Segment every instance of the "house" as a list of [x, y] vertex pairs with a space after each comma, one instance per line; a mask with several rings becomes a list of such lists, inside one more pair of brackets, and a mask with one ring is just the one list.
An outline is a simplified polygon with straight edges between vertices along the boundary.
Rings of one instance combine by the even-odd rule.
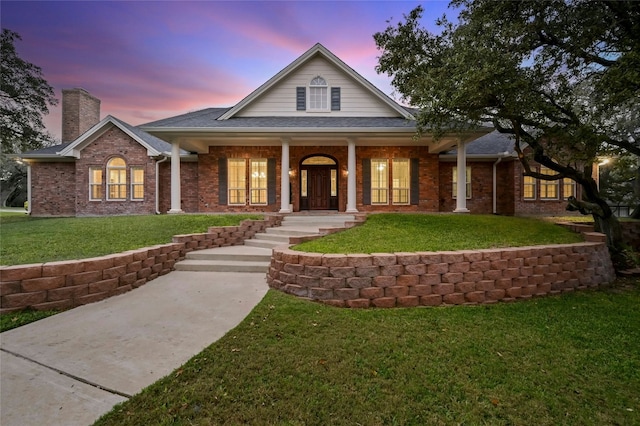
[[564, 212], [565, 198], [577, 192], [570, 182], [542, 181], [524, 177], [513, 148], [513, 141], [487, 127], [434, 140], [428, 133], [417, 138], [413, 110], [395, 102], [323, 46], [318, 43], [233, 107], [204, 109], [134, 127], [110, 115], [100, 121], [100, 101], [82, 89], [63, 90], [63, 144], [20, 155], [29, 165], [29, 212], [35, 216], [71, 216], [197, 212], [293, 212], [313, 210], [344, 212], [464, 212], [509, 214], [551, 214]]

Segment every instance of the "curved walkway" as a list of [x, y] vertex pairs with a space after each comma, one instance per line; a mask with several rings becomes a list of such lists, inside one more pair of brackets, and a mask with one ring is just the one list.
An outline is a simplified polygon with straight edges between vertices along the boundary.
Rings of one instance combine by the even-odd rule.
[[114, 406], [170, 373], [241, 322], [268, 291], [264, 273], [185, 272], [174, 271], [130, 292], [88, 305], [82, 306], [4, 333], [0, 334], [1, 375], [0, 382], [0, 423], [4, 426], [21, 425], [89, 425]]

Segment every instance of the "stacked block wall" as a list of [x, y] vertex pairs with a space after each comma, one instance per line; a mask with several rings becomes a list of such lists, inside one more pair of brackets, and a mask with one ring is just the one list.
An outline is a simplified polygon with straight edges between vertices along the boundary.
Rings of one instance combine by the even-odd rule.
[[177, 261], [182, 260], [189, 251], [223, 246], [238, 245], [267, 228], [281, 223], [281, 217], [273, 216], [263, 220], [245, 220], [239, 226], [213, 227], [206, 233], [174, 236], [172, 243], [150, 247], [89, 259], [0, 267], [0, 314], [12, 312], [27, 308], [42, 310], [66, 309], [85, 304], [94, 302], [129, 291], [171, 271]]
[[509, 301], [589, 288], [613, 282], [615, 275], [605, 242], [585, 242], [585, 243], [471, 251], [363, 254], [342, 255], [299, 252], [287, 249], [275, 249], [267, 278], [270, 287], [301, 297], [340, 307], [364, 308], [369, 307], [403, 307], [494, 303], [498, 301]]

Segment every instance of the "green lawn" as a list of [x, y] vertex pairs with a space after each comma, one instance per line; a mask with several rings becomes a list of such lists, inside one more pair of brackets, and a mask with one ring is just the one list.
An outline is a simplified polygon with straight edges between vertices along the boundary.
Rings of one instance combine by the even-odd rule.
[[478, 306], [377, 310], [353, 310], [334, 308], [299, 299], [272, 290], [240, 325], [168, 376], [138, 394], [98, 421], [96, 425], [141, 425], [145, 424], [206, 425], [212, 424], [299, 425], [451, 425], [571, 425], [640, 424], [640, 289], [637, 282], [612, 289], [582, 292], [515, 303]]
[[0, 265], [11, 265], [86, 258], [104, 255], [149, 246], [171, 242], [173, 235], [206, 232], [209, 226], [221, 226], [236, 225], [245, 219], [261, 219], [263, 215], [159, 215], [70, 218], [34, 218], [21, 213], [0, 213]]
[[365, 253], [388, 252], [438, 251], [524, 246], [532, 245], [573, 243], [583, 241], [581, 236], [544, 220], [519, 217], [510, 217], [486, 215], [426, 214], [376, 214], [369, 216], [365, 223], [357, 227], [316, 240], [297, 245], [293, 249], [309, 252], [332, 253]]

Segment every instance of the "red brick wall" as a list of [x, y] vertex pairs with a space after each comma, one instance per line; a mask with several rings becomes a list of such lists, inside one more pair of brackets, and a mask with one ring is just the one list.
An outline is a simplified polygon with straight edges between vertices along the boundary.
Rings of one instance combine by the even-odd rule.
[[74, 140], [100, 121], [100, 100], [92, 96], [83, 89], [75, 88], [77, 89], [66, 89], [62, 91], [62, 142], [69, 142]]
[[76, 192], [75, 189], [75, 164], [72, 162], [58, 162], [54, 163], [44, 162], [36, 162], [31, 164], [32, 187], [31, 196], [31, 214], [34, 216], [75, 216], [75, 211]]
[[[189, 161], [187, 162], [181, 162], [180, 168], [181, 182], [181, 207], [184, 212], [191, 213], [198, 212], [199, 196], [199, 184], [198, 163]], [[171, 208], [171, 158], [159, 164], [160, 187], [159, 208], [160, 213], [165, 213]]]
[[[99, 215], [150, 214], [155, 213], [155, 161], [147, 155], [147, 150], [116, 126], [111, 126], [108, 130], [84, 148], [81, 152], [81, 158], [76, 161], [76, 216]], [[127, 168], [127, 200], [123, 201], [107, 200], [106, 184], [107, 176], [106, 165], [113, 157], [119, 157], [125, 160]], [[131, 201], [130, 170], [133, 166], [144, 167], [145, 172], [144, 189], [144, 201]], [[89, 201], [89, 167], [100, 167], [103, 171], [103, 199], [99, 201]]]
[[[484, 214], [491, 214], [493, 211], [493, 162], [477, 162], [468, 161], [467, 166], [471, 167], [471, 198], [467, 200], [467, 208], [471, 213]], [[440, 167], [439, 171], [440, 179], [440, 200], [439, 198], [440, 211], [445, 212], [451, 212], [455, 210], [456, 206], [456, 201], [453, 197], [452, 174], [452, 169], [458, 165], [454, 162], [446, 161], [448, 162], [440, 162]]]
[[[433, 212], [439, 211], [439, 162], [438, 155], [428, 153], [428, 148], [423, 146], [399, 146], [397, 147], [356, 147], [356, 193], [356, 206], [358, 210], [363, 212], [378, 211], [410, 211]], [[419, 175], [420, 188], [418, 205], [363, 205], [362, 158], [385, 158], [389, 159], [398, 158], [420, 158]], [[346, 197], [346, 179], [345, 181], [344, 191]]]
[[[566, 211], [567, 201], [563, 199], [563, 189], [562, 180], [558, 181], [559, 189], [558, 187], [559, 196], [559, 200], [548, 200], [540, 199], [540, 181], [537, 182], [536, 193], [536, 200], [526, 200], [523, 198], [522, 191], [523, 174], [524, 170], [520, 162], [514, 162], [513, 179], [515, 185], [514, 192], [514, 211], [515, 215], [568, 215], [573, 213]], [[577, 194], [577, 198], [581, 198], [581, 189], [578, 184], [576, 188]], [[532, 166], [536, 165], [534, 162]]]
[[[280, 210], [281, 146], [240, 147], [224, 146], [226, 147], [211, 146], [208, 154], [200, 154], [198, 161], [198, 211], [203, 212], [275, 212]], [[219, 205], [219, 171], [218, 162], [219, 158], [243, 158], [248, 159], [267, 158], [276, 158], [276, 202], [272, 204], [255, 206], [247, 204], [243, 206]]]

